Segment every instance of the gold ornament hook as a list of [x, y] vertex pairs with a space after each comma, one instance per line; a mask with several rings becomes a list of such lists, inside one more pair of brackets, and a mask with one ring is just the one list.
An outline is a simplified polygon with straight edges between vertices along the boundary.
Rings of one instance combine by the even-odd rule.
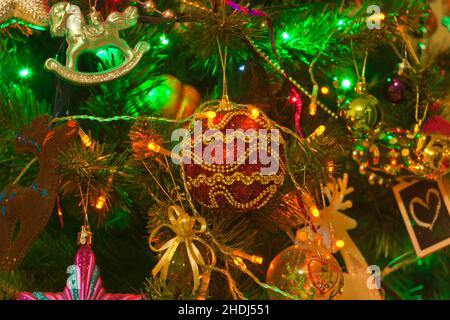
[[222, 90], [222, 98], [221, 103], [219, 107], [221, 109], [228, 110], [229, 108], [230, 103], [228, 93], [228, 86], [226, 72], [227, 66], [228, 46], [225, 46], [225, 53], [223, 54], [221, 46], [218, 38], [216, 36], [221, 63], [223, 75]]

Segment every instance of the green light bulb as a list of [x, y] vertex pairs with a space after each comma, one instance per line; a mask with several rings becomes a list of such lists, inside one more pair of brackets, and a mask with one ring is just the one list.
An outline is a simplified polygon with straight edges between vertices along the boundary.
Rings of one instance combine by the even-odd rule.
[[29, 69], [25, 69], [27, 68], [23, 69], [19, 71], [19, 75], [22, 77], [27, 77], [31, 74], [30, 73]]
[[349, 79], [345, 79], [341, 82], [341, 86], [345, 89], [349, 89], [351, 86], [351, 81]]
[[289, 35], [287, 32], [283, 32], [282, 34], [282, 38], [285, 40], [288, 40], [290, 36]]
[[168, 45], [169, 43], [169, 39], [164, 35], [163, 34], [160, 38], [160, 42], [164, 45]]

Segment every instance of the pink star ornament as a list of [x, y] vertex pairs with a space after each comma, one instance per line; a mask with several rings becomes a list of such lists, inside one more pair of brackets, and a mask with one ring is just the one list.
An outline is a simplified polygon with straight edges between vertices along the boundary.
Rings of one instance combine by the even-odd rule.
[[17, 300], [141, 300], [145, 297], [141, 295], [127, 294], [118, 294], [106, 293], [102, 285], [102, 280], [97, 266], [95, 262], [95, 256], [89, 245], [84, 245], [79, 248], [75, 258], [75, 264], [68, 267], [67, 272], [69, 274], [64, 291], [57, 293], [31, 292], [21, 292], [17, 294]]

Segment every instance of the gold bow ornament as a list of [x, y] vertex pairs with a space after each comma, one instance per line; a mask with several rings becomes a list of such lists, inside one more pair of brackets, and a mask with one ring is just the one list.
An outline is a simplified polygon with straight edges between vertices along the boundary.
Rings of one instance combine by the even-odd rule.
[[[206, 220], [202, 217], [193, 217], [186, 213], [183, 208], [175, 205], [169, 207], [167, 212], [170, 224], [163, 224], [155, 228], [151, 233], [149, 239], [149, 245], [151, 250], [158, 253], [165, 252], [151, 272], [154, 277], [161, 272], [160, 278], [164, 281], [167, 277], [171, 262], [179, 246], [184, 243], [186, 248], [193, 275], [194, 286], [192, 292], [196, 291], [200, 284], [200, 280], [199, 265], [209, 270], [216, 265], [216, 257], [214, 251], [199, 235], [205, 233], [206, 229]], [[152, 241], [163, 227], [169, 228], [177, 235], [158, 248], [156, 248], [152, 245]], [[211, 263], [207, 266], [199, 248], [193, 243], [196, 241], [204, 246], [211, 255]]]

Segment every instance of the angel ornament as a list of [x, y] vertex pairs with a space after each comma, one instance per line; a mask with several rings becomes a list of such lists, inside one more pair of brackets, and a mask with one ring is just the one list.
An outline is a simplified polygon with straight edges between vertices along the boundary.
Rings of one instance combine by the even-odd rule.
[[[88, 21], [87, 23], [79, 7], [65, 1], [54, 4], [50, 11], [50, 32], [53, 37], [65, 37], [68, 45], [66, 56], [66, 64], [65, 66], [54, 59], [48, 59], [45, 64], [47, 70], [55, 72], [64, 79], [70, 82], [80, 85], [95, 85], [114, 80], [130, 72], [139, 62], [144, 54], [150, 49], [150, 45], [146, 42], [139, 42], [135, 49], [131, 49], [125, 40], [120, 38], [119, 31], [133, 27], [137, 24], [139, 15], [136, 7], [130, 6], [123, 12], [112, 12], [105, 21], [100, 12], [93, 7], [90, 12]], [[107, 47], [114, 47], [122, 51], [125, 57], [125, 61], [120, 65], [109, 70], [91, 73], [78, 71], [78, 59], [83, 53], [96, 52], [100, 49]]]

